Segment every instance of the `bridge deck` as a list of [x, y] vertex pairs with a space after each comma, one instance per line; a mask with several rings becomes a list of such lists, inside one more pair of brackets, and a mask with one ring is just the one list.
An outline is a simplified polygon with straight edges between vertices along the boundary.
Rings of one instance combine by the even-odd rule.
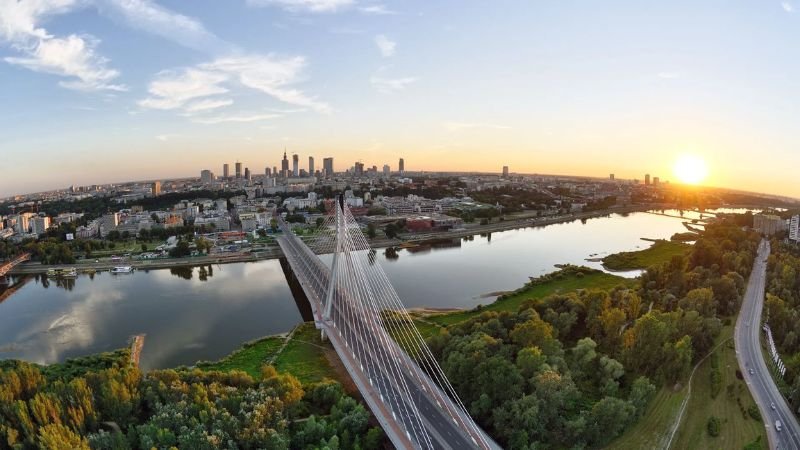
[[[380, 317], [368, 317], [368, 312], [346, 302], [334, 302], [330, 318], [326, 320], [323, 316], [325, 298], [330, 285], [331, 271], [295, 234], [288, 232], [276, 239], [311, 303], [316, 326], [325, 332], [369, 406], [394, 444], [399, 448], [426, 448], [449, 449], [484, 448], [500, 449], [482, 430], [481, 437], [463, 429], [463, 424], [470, 424], [477, 429], [473, 422], [409, 356], [398, 346], [381, 325]], [[422, 427], [430, 441], [421, 443], [412, 439], [409, 432]], [[364, 341], [368, 339], [380, 341], [380, 346]], [[489, 444], [479, 446], [475, 438]], [[462, 422], [461, 427], [454, 417]], [[394, 378], [387, 373], [393, 371]]]

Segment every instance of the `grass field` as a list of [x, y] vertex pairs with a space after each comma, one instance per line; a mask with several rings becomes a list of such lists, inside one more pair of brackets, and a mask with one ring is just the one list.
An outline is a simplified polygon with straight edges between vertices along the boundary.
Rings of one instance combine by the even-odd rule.
[[566, 273], [560, 277], [540, 284], [533, 285], [477, 310], [461, 311], [456, 312], [430, 315], [426, 318], [427, 321], [444, 326], [460, 322], [486, 311], [516, 311], [523, 302], [530, 299], [540, 299], [556, 293], [567, 293], [582, 289], [610, 289], [621, 284], [632, 286], [637, 281], [598, 271], [593, 271], [590, 273], [581, 275]]
[[337, 375], [329, 363], [325, 354], [326, 350], [332, 351], [330, 344], [321, 340], [320, 333], [310, 321], [298, 326], [291, 339], [283, 350], [277, 357], [273, 365], [280, 372], [287, 372], [298, 378], [303, 383], [311, 383], [321, 381], [325, 379], [337, 379]]
[[218, 361], [214, 362], [204, 362], [198, 363], [198, 367], [207, 370], [217, 370], [221, 371], [242, 370], [254, 377], [259, 379], [261, 366], [269, 361], [285, 341], [280, 337], [267, 337], [251, 342], [247, 343], [233, 353]]
[[[766, 438], [763, 422], [753, 419], [747, 411], [754, 403], [745, 383], [735, 375], [738, 367], [732, 339], [733, 326], [728, 326], [723, 329], [716, 342], [726, 342], [716, 349], [713, 356], [705, 359], [698, 367], [692, 380], [692, 393], [679, 428], [671, 445], [671, 449], [740, 449], [759, 438], [766, 449]], [[676, 393], [669, 387], [663, 387], [648, 407], [644, 416], [624, 434], [609, 445], [608, 449], [637, 449], [646, 448], [663, 449], [687, 391], [685, 387]], [[714, 438], [707, 433], [707, 422], [712, 415], [718, 418], [721, 424], [720, 435]], [[711, 374], [715, 358], [720, 377], [719, 393], [712, 399]]]
[[691, 249], [691, 245], [673, 241], [659, 240], [653, 243], [649, 248], [642, 250], [630, 252], [622, 252], [610, 255], [603, 258], [603, 265], [610, 270], [625, 270], [644, 269], [657, 264], [670, 261], [673, 256], [684, 255]]

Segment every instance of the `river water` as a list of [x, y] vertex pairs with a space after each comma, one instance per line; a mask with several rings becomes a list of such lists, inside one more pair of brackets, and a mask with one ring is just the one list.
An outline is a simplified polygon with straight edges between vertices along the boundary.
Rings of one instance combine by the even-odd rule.
[[[145, 369], [190, 365], [201, 359], [214, 360], [226, 355], [244, 342], [264, 336], [288, 331], [303, 319], [300, 310], [304, 305], [296, 303], [279, 261], [267, 260], [258, 262], [146, 271], [122, 275], [103, 273], [83, 275], [73, 280], [48, 280], [46, 276], [28, 277], [15, 292], [0, 302], [0, 358], [18, 358], [40, 363], [52, 363], [71, 357], [111, 350], [125, 346], [130, 336], [145, 333], [147, 338], [140, 362]], [[377, 258], [406, 306], [439, 308], [470, 307], [494, 300], [490, 293], [518, 288], [531, 277], [553, 271], [555, 264], [572, 263], [602, 268], [599, 263], [586, 260], [612, 253], [646, 248], [650, 244], [640, 238], [669, 238], [673, 233], [686, 231], [681, 219], [646, 213], [633, 213], [540, 227], [513, 230], [400, 250], [396, 258], [387, 259], [383, 249], [377, 251]]]

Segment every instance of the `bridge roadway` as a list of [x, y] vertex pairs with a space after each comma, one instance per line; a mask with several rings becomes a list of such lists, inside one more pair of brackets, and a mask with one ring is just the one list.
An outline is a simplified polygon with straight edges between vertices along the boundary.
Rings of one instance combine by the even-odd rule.
[[17, 265], [21, 263], [30, 259], [30, 253], [23, 253], [15, 258], [15, 259], [5, 263], [0, 264], [0, 277], [4, 277], [7, 273]]
[[[323, 306], [330, 279], [330, 269], [304, 244], [294, 234], [286, 233], [277, 240], [310, 301], [317, 326], [324, 330], [365, 399], [392, 441], [399, 448], [420, 448], [419, 444], [406, 433], [407, 428], [418, 429], [422, 424], [431, 440], [430, 444], [422, 442], [423, 447], [450, 450], [486, 447], [477, 444], [481, 439], [477, 435], [466, 436], [464, 431], [444, 410], [437, 397], [448, 404], [443, 406], [456, 414], [465, 424], [474, 424], [408, 356], [389, 336], [379, 324], [378, 318], [365, 316], [365, 311], [346, 301], [334, 301], [330, 321], [323, 320]], [[397, 386], [387, 372], [387, 367], [403, 375], [398, 378], [408, 389], [412, 398], [407, 398], [402, 386]], [[476, 433], [481, 433], [490, 448], [497, 449], [501, 448], [475, 425]], [[377, 349], [364, 340], [367, 335], [381, 340], [382, 349]], [[412, 374], [398, 369], [398, 358], [401, 364], [414, 368]], [[392, 412], [400, 412], [401, 418]], [[356, 353], [362, 356], [359, 362]], [[433, 391], [439, 395], [430, 395]]]

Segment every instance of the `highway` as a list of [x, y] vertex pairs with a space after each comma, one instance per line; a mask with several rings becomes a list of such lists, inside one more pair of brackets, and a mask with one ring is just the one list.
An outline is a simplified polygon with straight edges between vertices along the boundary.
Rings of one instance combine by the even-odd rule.
[[[757, 257], [749, 280], [735, 329], [734, 337], [738, 362], [745, 381], [758, 406], [764, 420], [770, 448], [780, 450], [800, 450], [800, 425], [792, 412], [788, 403], [784, 400], [771, 376], [763, 355], [760, 343], [761, 319], [765, 296], [766, 270], [766, 260], [770, 252], [769, 243], [765, 240], [760, 243]], [[776, 431], [775, 420], [780, 420], [782, 427], [781, 431]]]

